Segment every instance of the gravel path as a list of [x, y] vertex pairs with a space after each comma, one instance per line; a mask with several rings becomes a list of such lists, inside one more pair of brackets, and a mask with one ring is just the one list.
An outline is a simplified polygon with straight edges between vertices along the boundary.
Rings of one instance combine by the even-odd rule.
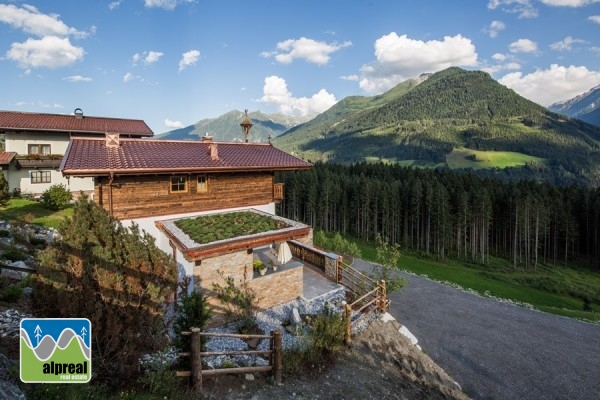
[[[474, 399], [586, 399], [600, 399], [600, 326], [536, 311], [472, 294], [423, 278], [403, 273], [409, 282], [400, 294], [391, 294], [390, 313], [419, 339], [419, 343], [428, 355], [462, 386], [465, 393]], [[354, 266], [363, 269], [368, 268], [368, 264], [355, 259]]]

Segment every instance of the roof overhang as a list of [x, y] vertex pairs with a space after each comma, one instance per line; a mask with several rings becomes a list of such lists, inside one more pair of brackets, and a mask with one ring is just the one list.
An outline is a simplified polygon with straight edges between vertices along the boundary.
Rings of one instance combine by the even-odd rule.
[[188, 174], [226, 172], [239, 172], [262, 171], [286, 171], [309, 170], [313, 167], [310, 165], [308, 166], [280, 167], [266, 166], [222, 167], [212, 167], [196, 168], [192, 167], [178, 168], [154, 168], [132, 169], [63, 169], [62, 173], [66, 176], [93, 177], [104, 176], [159, 175]]
[[289, 240], [295, 240], [308, 236], [311, 230], [310, 226], [291, 220], [251, 209], [246, 211], [252, 211], [284, 222], [289, 226], [282, 229], [249, 235], [236, 237], [231, 239], [217, 241], [201, 245], [195, 242], [175, 225], [176, 219], [160, 221], [156, 221], [155, 224], [159, 230], [163, 232], [177, 249], [181, 251], [187, 261], [191, 262], [216, 257], [222, 255], [264, 246]]

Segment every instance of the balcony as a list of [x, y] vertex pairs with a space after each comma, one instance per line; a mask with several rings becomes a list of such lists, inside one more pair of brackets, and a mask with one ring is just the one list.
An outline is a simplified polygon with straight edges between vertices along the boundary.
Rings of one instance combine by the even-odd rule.
[[56, 169], [60, 166], [62, 159], [63, 155], [61, 154], [37, 155], [39, 154], [29, 154], [25, 155], [16, 155], [16, 165], [17, 169], [26, 168], [37, 168]]
[[284, 199], [283, 183], [275, 183], [273, 186], [273, 197], [275, 202], [280, 202]]

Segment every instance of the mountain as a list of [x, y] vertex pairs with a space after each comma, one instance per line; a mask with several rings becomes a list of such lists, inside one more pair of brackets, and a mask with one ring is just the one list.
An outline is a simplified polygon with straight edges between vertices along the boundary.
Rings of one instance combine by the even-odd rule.
[[379, 161], [426, 167], [448, 167], [456, 169], [470, 169], [484, 173], [502, 174], [517, 179], [527, 178], [547, 179], [564, 184], [575, 181], [590, 185], [600, 185], [600, 128], [572, 119], [568, 119], [524, 98], [496, 81], [487, 73], [480, 71], [468, 71], [454, 67], [436, 73], [404, 82], [382, 95], [373, 97], [351, 97], [344, 99], [313, 120], [293, 128], [273, 140], [275, 146], [311, 161], [330, 161], [344, 163], [367, 161]]
[[[237, 110], [233, 110], [216, 118], [200, 120], [193, 125], [163, 133], [155, 136], [157, 139], [180, 140], [198, 140], [207, 133], [212, 136], [215, 141], [244, 141], [244, 136], [241, 130], [240, 124], [244, 117], [244, 113]], [[267, 142], [269, 137], [276, 137], [301, 122], [294, 118], [283, 114], [264, 114], [258, 111], [247, 114], [253, 124], [248, 140], [251, 142]]]
[[585, 93], [568, 100], [556, 103], [547, 108], [551, 111], [584, 121], [600, 127], [600, 84]]

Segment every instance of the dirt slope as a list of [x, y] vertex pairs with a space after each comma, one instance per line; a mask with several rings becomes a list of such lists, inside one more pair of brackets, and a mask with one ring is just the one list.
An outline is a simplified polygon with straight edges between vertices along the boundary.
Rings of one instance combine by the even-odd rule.
[[209, 399], [250, 399], [254, 400], [271, 399], [325, 399], [329, 400], [344, 399], [377, 400], [384, 399], [468, 399], [451, 377], [406, 338], [398, 332], [401, 326], [396, 320], [385, 322], [378, 319], [353, 339], [352, 348], [343, 352], [333, 366], [324, 371], [315, 371], [308, 376], [301, 376], [285, 379], [282, 386], [272, 386], [266, 382], [266, 376], [257, 376], [255, 380], [249, 381], [243, 376], [233, 375], [205, 379], [205, 396]]

